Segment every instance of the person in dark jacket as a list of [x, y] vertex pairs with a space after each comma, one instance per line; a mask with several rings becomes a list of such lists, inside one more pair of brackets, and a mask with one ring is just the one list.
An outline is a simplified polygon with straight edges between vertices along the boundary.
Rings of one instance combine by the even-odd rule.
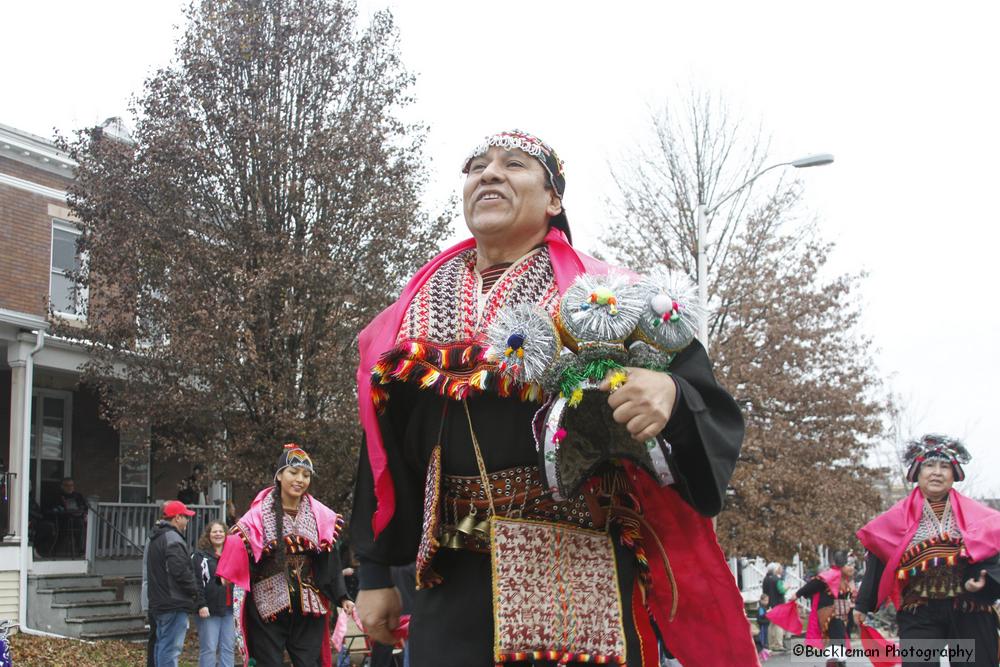
[[233, 589], [232, 584], [221, 582], [216, 575], [218, 560], [226, 539], [227, 528], [220, 520], [208, 523], [198, 542], [198, 550], [193, 554], [192, 559], [196, 582], [204, 597], [209, 610], [209, 617], [197, 619], [200, 652], [199, 657], [199, 667], [232, 667], [234, 663], [235, 627], [233, 616]]
[[193, 468], [190, 476], [181, 481], [178, 485], [177, 499], [188, 505], [198, 504], [204, 501], [204, 485], [203, 481], [204, 471], [204, 466], [200, 464], [196, 464]]
[[191, 553], [184, 536], [189, 518], [195, 514], [179, 501], [169, 501], [163, 506], [162, 517], [153, 528], [147, 548], [147, 583], [150, 613], [155, 621], [157, 638], [155, 651], [157, 667], [177, 667], [188, 625], [188, 614], [197, 609], [200, 618], [207, 618], [210, 614], [203, 595], [197, 584], [191, 564]]
[[[783, 577], [784, 571], [782, 565], [776, 562], [772, 562], [767, 565], [767, 573], [762, 582], [762, 592], [768, 596], [767, 611], [784, 602], [786, 590]], [[767, 634], [760, 639], [764, 644], [764, 648], [780, 652], [784, 651], [784, 638], [785, 632], [778, 624], [769, 624]]]
[[54, 518], [58, 527], [58, 545], [60, 552], [73, 557], [77, 557], [83, 554], [88, 504], [85, 498], [80, 492], [76, 491], [74, 478], [65, 476], [61, 481], [60, 492], [55, 499], [54, 503], [48, 510], [49, 515]]

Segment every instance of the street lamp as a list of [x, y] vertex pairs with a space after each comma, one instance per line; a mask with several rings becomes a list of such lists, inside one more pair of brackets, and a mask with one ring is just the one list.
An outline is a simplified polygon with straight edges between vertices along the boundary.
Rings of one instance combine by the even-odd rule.
[[696, 207], [697, 235], [697, 263], [698, 301], [704, 316], [700, 324], [699, 338], [707, 351], [708, 345], [707, 270], [704, 259], [705, 237], [708, 216], [715, 212], [721, 205], [743, 190], [768, 171], [781, 167], [790, 166], [797, 168], [804, 168], [829, 165], [834, 162], [834, 155], [826, 153], [821, 153], [807, 156], [791, 161], [774, 164], [763, 169], [751, 177], [745, 182], [724, 196], [721, 200], [710, 206], [699, 201]]

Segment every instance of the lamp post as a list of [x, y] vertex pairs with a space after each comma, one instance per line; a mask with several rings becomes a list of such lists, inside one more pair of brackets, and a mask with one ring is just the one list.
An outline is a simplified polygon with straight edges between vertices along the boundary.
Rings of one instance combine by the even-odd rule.
[[705, 315], [700, 324], [699, 338], [706, 349], [708, 349], [707, 270], [704, 254], [706, 242], [705, 238], [708, 216], [715, 212], [721, 205], [750, 185], [761, 176], [767, 172], [780, 167], [791, 166], [797, 168], [804, 168], [827, 165], [833, 163], [834, 159], [832, 154], [823, 153], [808, 156], [791, 161], [774, 164], [759, 171], [738, 187], [734, 189], [713, 205], [699, 202], [696, 207], [697, 239], [697, 267], [698, 301]]

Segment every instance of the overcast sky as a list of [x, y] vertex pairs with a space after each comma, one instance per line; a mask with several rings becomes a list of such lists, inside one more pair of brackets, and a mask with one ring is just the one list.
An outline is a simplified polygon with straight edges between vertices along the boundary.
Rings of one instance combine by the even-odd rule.
[[[987, 298], [998, 285], [996, 182], [1000, 152], [1000, 95], [998, 87], [1000, 4], [993, 2], [651, 2], [510, 1], [499, 3], [364, 0], [361, 17], [389, 5], [401, 27], [404, 62], [417, 76], [413, 114], [430, 125], [428, 152], [433, 161], [428, 203], [440, 202], [461, 183], [458, 167], [465, 154], [484, 134], [515, 126], [537, 133], [551, 143], [567, 163], [567, 205], [578, 246], [592, 249], [608, 216], [603, 201], [611, 192], [606, 169], [643, 135], [650, 109], [690, 85], [721, 94], [742, 116], [761, 121], [773, 137], [771, 157], [779, 162], [815, 152], [835, 153], [835, 165], [796, 172], [805, 185], [806, 205], [819, 220], [824, 238], [837, 242], [832, 264], [838, 272], [868, 272], [858, 296], [864, 306], [863, 330], [873, 341], [880, 374], [901, 398], [912, 432], [939, 431], [964, 438], [974, 457], [965, 491], [1000, 497], [1000, 420], [995, 383], [1000, 374], [1000, 309]], [[5, 3], [5, 33], [0, 45], [0, 122], [46, 137], [125, 114], [128, 101], [152, 70], [169, 62], [183, 3], [173, 0], [150, 2], [21, 2]]]

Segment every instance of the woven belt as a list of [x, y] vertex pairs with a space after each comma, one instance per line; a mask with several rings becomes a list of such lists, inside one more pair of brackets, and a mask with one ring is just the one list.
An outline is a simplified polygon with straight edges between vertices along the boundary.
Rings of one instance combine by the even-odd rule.
[[[584, 493], [564, 501], [556, 501], [542, 485], [538, 467], [524, 466], [495, 472], [488, 475], [497, 514], [502, 517], [525, 518], [572, 525], [592, 529], [603, 529], [606, 519], [606, 511], [599, 503], [596, 495]], [[442, 511], [445, 532], [453, 535], [457, 529], [466, 549], [477, 551], [488, 551], [488, 536], [482, 531], [475, 533], [460, 530], [460, 526], [470, 527], [469, 515], [477, 525], [488, 519], [490, 503], [479, 476], [466, 476], [444, 475], [443, 480]]]

